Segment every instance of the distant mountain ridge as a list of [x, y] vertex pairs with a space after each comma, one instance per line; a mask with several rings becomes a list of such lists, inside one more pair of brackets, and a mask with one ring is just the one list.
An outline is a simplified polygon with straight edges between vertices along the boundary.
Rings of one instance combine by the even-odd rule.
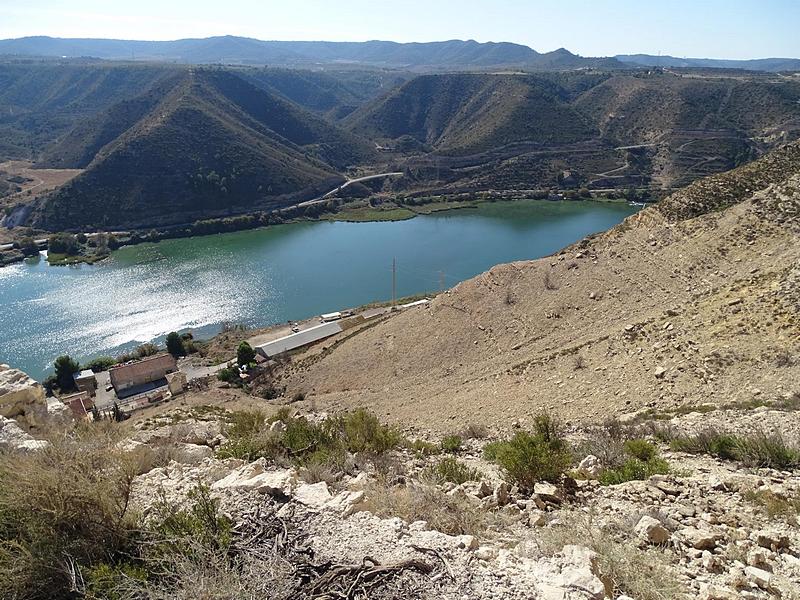
[[800, 58], [770, 58], [743, 60], [734, 60], [699, 58], [679, 58], [671, 56], [658, 56], [643, 54], [635, 54], [633, 55], [616, 55], [616, 59], [624, 63], [640, 66], [665, 67], [706, 68], [738, 69], [773, 72], [786, 71], [800, 71]]
[[527, 46], [506, 42], [479, 42], [472, 40], [455, 40], [420, 43], [402, 43], [387, 41], [347, 42], [299, 41], [264, 41], [250, 38], [227, 36], [169, 41], [149, 41], [82, 38], [70, 39], [40, 36], [0, 40], [0, 54], [9, 55], [77, 58], [90, 57], [107, 60], [144, 60], [202, 64], [210, 63], [292, 65], [325, 64], [347, 64], [399, 68], [484, 68], [502, 66], [520, 66], [543, 69], [568, 69], [586, 67], [621, 68], [622, 64], [612, 58], [583, 58], [562, 48], [548, 53], [539, 53]]

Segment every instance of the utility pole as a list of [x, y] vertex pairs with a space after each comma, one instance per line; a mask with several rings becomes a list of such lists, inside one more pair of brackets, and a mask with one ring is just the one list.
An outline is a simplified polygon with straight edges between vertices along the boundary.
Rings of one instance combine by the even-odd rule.
[[394, 309], [396, 301], [396, 260], [393, 256], [392, 267], [392, 309]]

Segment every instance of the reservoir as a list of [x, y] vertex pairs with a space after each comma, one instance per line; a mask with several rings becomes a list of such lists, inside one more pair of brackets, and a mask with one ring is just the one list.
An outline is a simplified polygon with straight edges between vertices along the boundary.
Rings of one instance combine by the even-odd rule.
[[41, 257], [0, 269], [0, 361], [21, 369], [41, 380], [59, 354], [69, 354], [78, 361], [101, 355], [116, 355], [141, 343], [161, 339], [170, 331], [192, 330], [196, 337], [209, 337], [231, 322], [260, 327], [391, 298], [393, 257], [397, 263], [397, 297], [449, 288], [500, 263], [545, 256], [589, 234], [608, 229], [639, 209], [622, 203], [526, 201], [484, 203], [475, 208], [447, 211], [395, 222], [303, 222], [255, 230], [123, 247], [102, 263], [52, 268]]

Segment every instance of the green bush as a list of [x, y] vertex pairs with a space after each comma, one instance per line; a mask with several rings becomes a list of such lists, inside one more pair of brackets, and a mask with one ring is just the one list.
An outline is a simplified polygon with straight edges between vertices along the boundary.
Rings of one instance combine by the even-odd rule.
[[452, 453], [456, 453], [461, 449], [462, 445], [462, 438], [458, 435], [450, 435], [444, 437], [441, 442], [441, 447], [444, 452]]
[[706, 430], [691, 436], [684, 436], [673, 439], [670, 443], [671, 449], [694, 454], [708, 454], [726, 460], [735, 460], [737, 457], [737, 448], [739, 444], [739, 439], [732, 435], [720, 433], [714, 430]]
[[498, 463], [507, 479], [526, 491], [530, 491], [535, 483], [541, 481], [557, 482], [572, 463], [572, 455], [567, 443], [563, 438], [557, 423], [547, 415], [539, 415], [534, 422], [534, 433], [518, 432], [508, 441], [493, 442], [484, 448], [484, 457]]
[[357, 410], [340, 416], [327, 418], [324, 425], [335, 436], [343, 441], [347, 450], [354, 453], [361, 452], [380, 454], [398, 446], [402, 441], [402, 437], [399, 432], [392, 428], [381, 424], [375, 415], [363, 409]]
[[238, 368], [234, 367], [226, 367], [217, 372], [217, 376], [218, 380], [233, 385], [242, 385], [242, 380]]
[[99, 357], [90, 361], [86, 366], [86, 368], [91, 369], [95, 373], [97, 373], [105, 371], [116, 365], [117, 363], [116, 359], [109, 357]]
[[602, 485], [613, 485], [635, 480], [644, 480], [655, 474], [666, 474], [670, 472], [669, 464], [665, 460], [655, 457], [647, 461], [643, 461], [637, 458], [631, 458], [619, 466], [605, 470], [599, 475], [598, 480]]
[[476, 481], [482, 479], [482, 474], [479, 470], [472, 468], [460, 461], [452, 457], [445, 457], [435, 465], [425, 470], [424, 475], [440, 483], [449, 482], [460, 484], [470, 481]]
[[186, 355], [186, 351], [184, 345], [184, 340], [178, 333], [173, 331], [168, 334], [166, 338], [166, 346], [167, 350], [173, 357], [177, 358]]
[[242, 341], [237, 349], [237, 362], [239, 366], [244, 367], [254, 363], [256, 359], [256, 352], [247, 341]]
[[632, 439], [624, 442], [624, 449], [627, 454], [634, 458], [644, 462], [647, 462], [653, 459], [657, 456], [658, 451], [654, 444], [642, 439]]

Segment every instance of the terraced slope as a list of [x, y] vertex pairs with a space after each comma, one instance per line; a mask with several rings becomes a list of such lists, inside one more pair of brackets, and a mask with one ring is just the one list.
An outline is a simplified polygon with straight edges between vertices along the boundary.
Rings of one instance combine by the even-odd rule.
[[283, 377], [289, 394], [304, 390], [309, 401], [322, 408], [368, 406], [387, 419], [451, 431], [466, 423], [506, 424], [515, 419], [524, 425], [531, 415], [545, 408], [568, 419], [588, 422], [638, 410], [782, 399], [800, 393], [800, 170], [800, 143], [794, 143], [767, 155], [752, 164], [694, 184], [610, 230], [544, 259], [501, 265], [436, 297], [428, 308], [410, 309], [338, 344], [314, 359], [296, 358]]

